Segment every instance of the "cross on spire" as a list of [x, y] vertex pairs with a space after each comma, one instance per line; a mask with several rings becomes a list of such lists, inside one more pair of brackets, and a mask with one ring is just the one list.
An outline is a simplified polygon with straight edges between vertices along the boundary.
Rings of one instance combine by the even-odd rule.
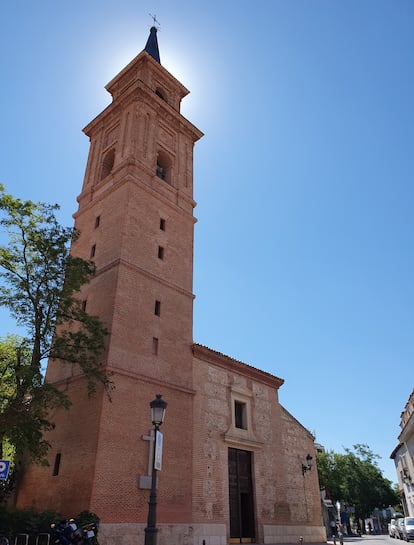
[[[153, 20], [153, 26], [158, 29], [159, 29], [160, 25], [159, 21], [156, 19], [156, 15], [149, 14], [149, 15]], [[158, 28], [157, 26], [158, 24]]]
[[155, 26], [158, 22], [155, 15], [150, 14], [153, 19], [154, 23], [150, 30], [150, 35], [148, 39], [144, 50], [149, 54], [160, 64], [160, 58], [158, 46], [157, 35], [158, 28]]

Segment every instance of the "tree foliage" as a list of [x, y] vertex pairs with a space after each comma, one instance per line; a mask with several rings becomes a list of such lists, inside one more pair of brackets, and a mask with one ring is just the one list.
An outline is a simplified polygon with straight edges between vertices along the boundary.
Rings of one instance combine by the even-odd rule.
[[36, 368], [31, 364], [32, 354], [29, 344], [24, 338], [11, 336], [0, 340], [0, 429], [3, 441], [10, 451], [16, 450], [20, 453], [29, 453], [32, 458], [39, 460], [43, 459], [48, 449], [48, 444], [43, 438], [43, 432], [52, 429], [54, 425], [46, 418], [49, 410], [59, 406], [69, 407], [69, 402], [63, 393], [49, 384], [44, 382], [40, 368]]
[[345, 454], [338, 454], [331, 451], [318, 453], [317, 458], [318, 473], [320, 486], [326, 490], [334, 502], [338, 500], [354, 508], [357, 518], [365, 518], [369, 516], [375, 507], [383, 508], [399, 503], [399, 497], [389, 480], [383, 477], [382, 473], [377, 464], [379, 456], [372, 453], [368, 446], [363, 444], [353, 445], [353, 450], [345, 448]]
[[79, 235], [74, 229], [61, 226], [55, 216], [59, 206], [20, 200], [5, 193], [4, 187], [0, 186], [0, 215], [1, 236], [7, 242], [0, 246], [0, 305], [7, 308], [21, 330], [25, 332], [24, 337], [10, 336], [0, 341], [0, 444], [7, 439], [17, 450], [38, 461], [43, 459], [48, 447], [43, 438], [43, 432], [52, 428], [54, 424], [47, 419], [50, 409], [69, 406], [69, 401], [63, 393], [44, 381], [42, 370], [43, 362], [50, 358], [65, 364], [76, 365], [85, 374], [89, 393], [93, 392], [100, 381], [109, 392], [112, 383], [102, 366], [101, 357], [107, 332], [98, 317], [89, 315], [83, 307], [79, 294], [82, 286], [88, 282], [94, 273], [94, 263], [70, 255], [70, 243]]

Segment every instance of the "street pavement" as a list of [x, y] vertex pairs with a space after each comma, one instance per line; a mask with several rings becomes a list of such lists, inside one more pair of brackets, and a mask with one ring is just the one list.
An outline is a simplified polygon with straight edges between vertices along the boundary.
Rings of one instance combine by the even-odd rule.
[[[351, 536], [344, 536], [343, 539], [344, 545], [397, 545], [400, 543], [399, 541], [389, 537], [387, 533], [382, 535], [373, 535]], [[303, 541], [303, 545], [334, 545], [333, 539], [328, 539], [328, 541], [321, 543], [315, 543], [309, 544], [305, 541]], [[336, 545], [340, 545], [339, 537], [336, 540]]]
[[[399, 541], [389, 537], [388, 534], [376, 534], [374, 535], [350, 536], [344, 536], [343, 539], [344, 545], [348, 544], [363, 545], [398, 545]], [[329, 545], [334, 545], [333, 539], [329, 539], [326, 543]], [[336, 540], [336, 545], [340, 545], [338, 537]]]

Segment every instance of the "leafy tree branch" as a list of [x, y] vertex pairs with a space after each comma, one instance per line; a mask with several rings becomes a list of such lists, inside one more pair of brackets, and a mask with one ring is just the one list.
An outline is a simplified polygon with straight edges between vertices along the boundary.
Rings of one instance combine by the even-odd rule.
[[382, 473], [377, 464], [378, 456], [371, 451], [366, 444], [355, 444], [352, 449], [344, 449], [346, 454], [339, 454], [332, 451], [318, 453], [317, 458], [318, 475], [320, 486], [325, 489], [329, 498], [335, 502], [338, 500], [342, 503], [355, 508], [355, 515], [357, 519], [363, 519], [370, 516], [375, 507], [382, 508], [398, 504], [400, 499], [392, 485], [391, 481], [383, 477]]
[[61, 226], [56, 217], [59, 206], [20, 200], [6, 193], [4, 187], [0, 185], [0, 237], [7, 242], [0, 246], [0, 306], [7, 308], [21, 330], [25, 332], [24, 337], [10, 336], [0, 340], [0, 444], [7, 440], [19, 451], [38, 461], [43, 459], [49, 446], [43, 438], [43, 432], [54, 428], [48, 416], [55, 407], [68, 407], [70, 403], [66, 396], [52, 385], [45, 382], [42, 372], [43, 362], [48, 359], [56, 360], [63, 365], [71, 365], [85, 375], [88, 393], [93, 393], [98, 383], [102, 384], [109, 395], [113, 386], [110, 377], [103, 366], [101, 357], [105, 347], [105, 340], [108, 332], [98, 317], [89, 315], [85, 310], [80, 299], [80, 289], [89, 282], [95, 271], [94, 263], [70, 254], [70, 245], [80, 234], [74, 229]]

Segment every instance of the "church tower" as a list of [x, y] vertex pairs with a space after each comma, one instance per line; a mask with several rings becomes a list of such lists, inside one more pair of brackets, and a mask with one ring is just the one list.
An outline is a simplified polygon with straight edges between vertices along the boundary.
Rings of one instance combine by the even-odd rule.
[[149, 434], [151, 427], [149, 403], [159, 392], [168, 404], [166, 423], [163, 428], [165, 449], [169, 449], [159, 476], [168, 486], [159, 486], [158, 515], [165, 523], [191, 520], [191, 480], [184, 477], [191, 474], [193, 429], [192, 329], [193, 325], [193, 237], [195, 220], [193, 216], [193, 146], [203, 134], [180, 114], [180, 103], [189, 91], [160, 64], [156, 28], [152, 27], [145, 49], [105, 87], [112, 96], [112, 103], [83, 129], [90, 140], [90, 150], [75, 223], [81, 235], [72, 248], [72, 253], [95, 262], [97, 273], [81, 294], [87, 312], [101, 317], [109, 332], [104, 364], [115, 385], [111, 402], [103, 390], [88, 398], [82, 376], [58, 363], [49, 362], [46, 378], [66, 391], [72, 402], [71, 410], [58, 412], [52, 417], [57, 428], [48, 438], [51, 445], [49, 468], [30, 468], [24, 477], [18, 503], [26, 506], [35, 498], [36, 508], [53, 508], [70, 517], [85, 509], [98, 513], [103, 522], [141, 523], [144, 528], [148, 509], [149, 462], [152, 446]]
[[[88, 398], [84, 377], [76, 367], [49, 361], [46, 379], [64, 391], [72, 402], [71, 408], [50, 415], [57, 428], [46, 437], [50, 444], [49, 467], [28, 467], [20, 482], [17, 507], [56, 510], [69, 519], [88, 509], [101, 518], [99, 541], [104, 545], [135, 545], [143, 542], [147, 519], [153, 445], [149, 404], [159, 393], [168, 404], [166, 420], [162, 428], [164, 437], [162, 469], [158, 474], [157, 521], [159, 545], [226, 545], [230, 543], [320, 543], [326, 541], [317, 471], [303, 464], [315, 457], [314, 438], [277, 400], [282, 379], [193, 341], [193, 236], [194, 232], [193, 167], [193, 147], [203, 134], [180, 114], [180, 103], [189, 91], [160, 64], [156, 27], [152, 27], [145, 49], [106, 86], [113, 100], [84, 130], [91, 143], [75, 224], [81, 235], [72, 245], [72, 254], [95, 261], [96, 273], [81, 295], [85, 309], [105, 322], [109, 332], [103, 362], [115, 385], [111, 401], [102, 388]], [[273, 357], [272, 342], [268, 342], [268, 356]]]

